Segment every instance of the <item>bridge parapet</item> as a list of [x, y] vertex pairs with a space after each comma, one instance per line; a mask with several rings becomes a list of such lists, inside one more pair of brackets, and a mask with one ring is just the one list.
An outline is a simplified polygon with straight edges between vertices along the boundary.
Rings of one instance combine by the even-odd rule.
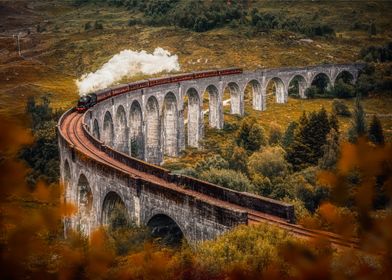
[[218, 199], [224, 201], [249, 209], [271, 215], [272, 216], [281, 218], [291, 223], [295, 222], [294, 207], [290, 204], [260, 196], [244, 192], [241, 192], [229, 189], [210, 183], [187, 176], [179, 175], [171, 175], [175, 178], [173, 181], [192, 190]]
[[291, 223], [295, 221], [294, 209], [292, 205], [282, 202], [264, 197], [259, 196], [248, 193], [235, 191], [210, 183], [190, 177], [171, 173], [171, 171], [142, 161], [107, 146], [90, 134], [85, 123], [83, 127], [84, 134], [88, 137], [95, 146], [110, 157], [130, 167], [146, 173], [151, 174], [167, 181], [181, 186], [185, 188], [217, 199], [232, 204], [256, 211], [257, 211], [283, 219]]

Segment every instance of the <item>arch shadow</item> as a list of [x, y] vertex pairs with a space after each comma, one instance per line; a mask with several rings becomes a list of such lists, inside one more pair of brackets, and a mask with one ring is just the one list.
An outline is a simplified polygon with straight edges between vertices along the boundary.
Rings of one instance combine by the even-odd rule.
[[164, 245], [174, 247], [180, 246], [182, 242], [185, 238], [182, 230], [178, 224], [170, 217], [164, 214], [155, 214], [147, 223], [147, 227], [150, 228], [152, 237], [158, 239], [159, 242]]

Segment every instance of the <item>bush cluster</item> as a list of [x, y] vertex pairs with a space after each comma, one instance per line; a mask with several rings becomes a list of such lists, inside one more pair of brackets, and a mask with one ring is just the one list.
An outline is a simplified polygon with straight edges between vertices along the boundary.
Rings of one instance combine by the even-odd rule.
[[390, 42], [384, 46], [371, 46], [364, 48], [360, 51], [360, 58], [366, 61], [367, 62], [384, 62], [391, 61], [392, 59], [392, 42]]
[[301, 18], [287, 18], [280, 14], [278, 15], [273, 14], [269, 13], [262, 13], [255, 9], [251, 13], [251, 25], [255, 27], [258, 32], [268, 32], [273, 29], [281, 29], [289, 31], [303, 34], [310, 37], [317, 36], [334, 36], [335, 32], [333, 28], [327, 24], [315, 23], [310, 24], [308, 23], [304, 23]]

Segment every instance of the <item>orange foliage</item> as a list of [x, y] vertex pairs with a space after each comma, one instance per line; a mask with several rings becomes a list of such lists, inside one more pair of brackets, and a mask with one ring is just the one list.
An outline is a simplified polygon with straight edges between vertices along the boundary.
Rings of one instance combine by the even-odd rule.
[[[336, 173], [321, 172], [319, 180], [330, 187], [333, 195], [333, 201], [322, 204], [318, 212], [322, 220], [336, 231], [346, 235], [352, 234], [352, 216], [343, 213], [338, 205], [349, 198], [351, 194], [347, 178], [354, 169], [361, 174], [361, 179], [356, 187], [355, 200], [361, 231], [359, 237], [363, 250], [369, 254], [364, 258], [355, 250], [341, 250], [335, 256], [330, 244], [324, 240], [315, 240], [311, 242], [292, 242], [282, 245], [279, 249], [280, 261], [271, 261], [265, 270], [261, 271], [249, 265], [245, 267], [232, 263], [213, 275], [199, 264], [203, 262], [189, 248], [177, 251], [160, 248], [152, 244], [145, 244], [144, 249], [124, 257], [116, 257], [104, 231], [98, 230], [87, 240], [75, 233], [71, 234], [67, 240], [62, 239], [61, 223], [64, 216], [75, 214], [75, 206], [60, 203], [62, 186], [48, 186], [39, 181], [34, 191], [29, 190], [24, 180], [27, 170], [25, 166], [11, 157], [21, 146], [31, 141], [29, 134], [9, 123], [0, 122], [0, 129], [8, 128], [12, 136], [0, 134], [0, 150], [2, 151], [0, 165], [1, 174], [0, 179], [1, 224], [0, 249], [1, 258], [0, 279], [21, 279], [27, 276], [32, 279], [102, 279], [106, 278], [127, 279], [283, 279], [342, 279], [346, 278], [385, 279], [391, 275], [392, 251], [392, 216], [388, 214], [380, 218], [372, 218], [372, 201], [376, 176], [384, 175], [384, 186], [388, 194], [392, 195], [391, 160], [391, 145], [376, 147], [362, 140], [357, 145], [347, 144], [342, 145], [342, 154]], [[378, 260], [382, 267], [377, 267], [363, 260], [369, 257]]]

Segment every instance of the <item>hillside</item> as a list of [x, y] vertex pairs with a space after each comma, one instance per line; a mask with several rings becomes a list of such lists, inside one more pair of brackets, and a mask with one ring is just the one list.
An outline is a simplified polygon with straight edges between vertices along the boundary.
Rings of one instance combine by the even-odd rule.
[[[217, 67], [236, 66], [252, 69], [263, 67], [297, 66], [330, 62], [350, 62], [358, 60], [359, 49], [372, 44], [383, 44], [391, 38], [388, 14], [392, 4], [385, 2], [375, 2], [371, 4], [363, 2], [339, 2], [331, 5], [327, 2], [310, 2], [304, 14], [302, 5], [293, 1], [276, 3], [272, 1], [258, 1], [250, 5], [249, 9], [258, 8], [263, 12], [283, 14], [290, 18], [299, 15], [306, 21], [326, 22], [336, 30], [336, 37], [315, 37], [310, 41], [301, 39], [308, 38], [304, 35], [284, 30], [273, 29], [268, 32], [255, 32], [254, 28], [248, 24], [226, 24], [205, 32], [195, 32], [191, 30], [172, 26], [149, 26], [146, 22], [129, 26], [129, 20], [144, 18], [143, 13], [113, 6], [89, 4], [82, 5], [77, 8], [62, 1], [52, 1], [2, 1], [1, 12], [6, 15], [1, 19], [0, 53], [1, 113], [9, 115], [21, 114], [27, 95], [38, 95], [49, 92], [53, 94], [53, 102], [56, 107], [68, 107], [74, 103], [77, 97], [77, 91], [74, 81], [84, 73], [96, 70], [113, 55], [124, 49], [153, 51], [157, 46], [162, 47], [179, 56], [181, 71], [189, 71]], [[21, 50], [24, 60], [17, 56], [15, 39], [11, 36], [21, 32]], [[378, 33], [370, 38], [367, 29], [362, 26], [373, 21], [377, 24]], [[93, 27], [96, 21], [102, 23], [103, 29], [85, 29], [87, 22]], [[353, 30], [352, 21], [348, 17], [352, 18], [359, 22], [357, 29]], [[316, 13], [317, 19], [312, 20]]]

